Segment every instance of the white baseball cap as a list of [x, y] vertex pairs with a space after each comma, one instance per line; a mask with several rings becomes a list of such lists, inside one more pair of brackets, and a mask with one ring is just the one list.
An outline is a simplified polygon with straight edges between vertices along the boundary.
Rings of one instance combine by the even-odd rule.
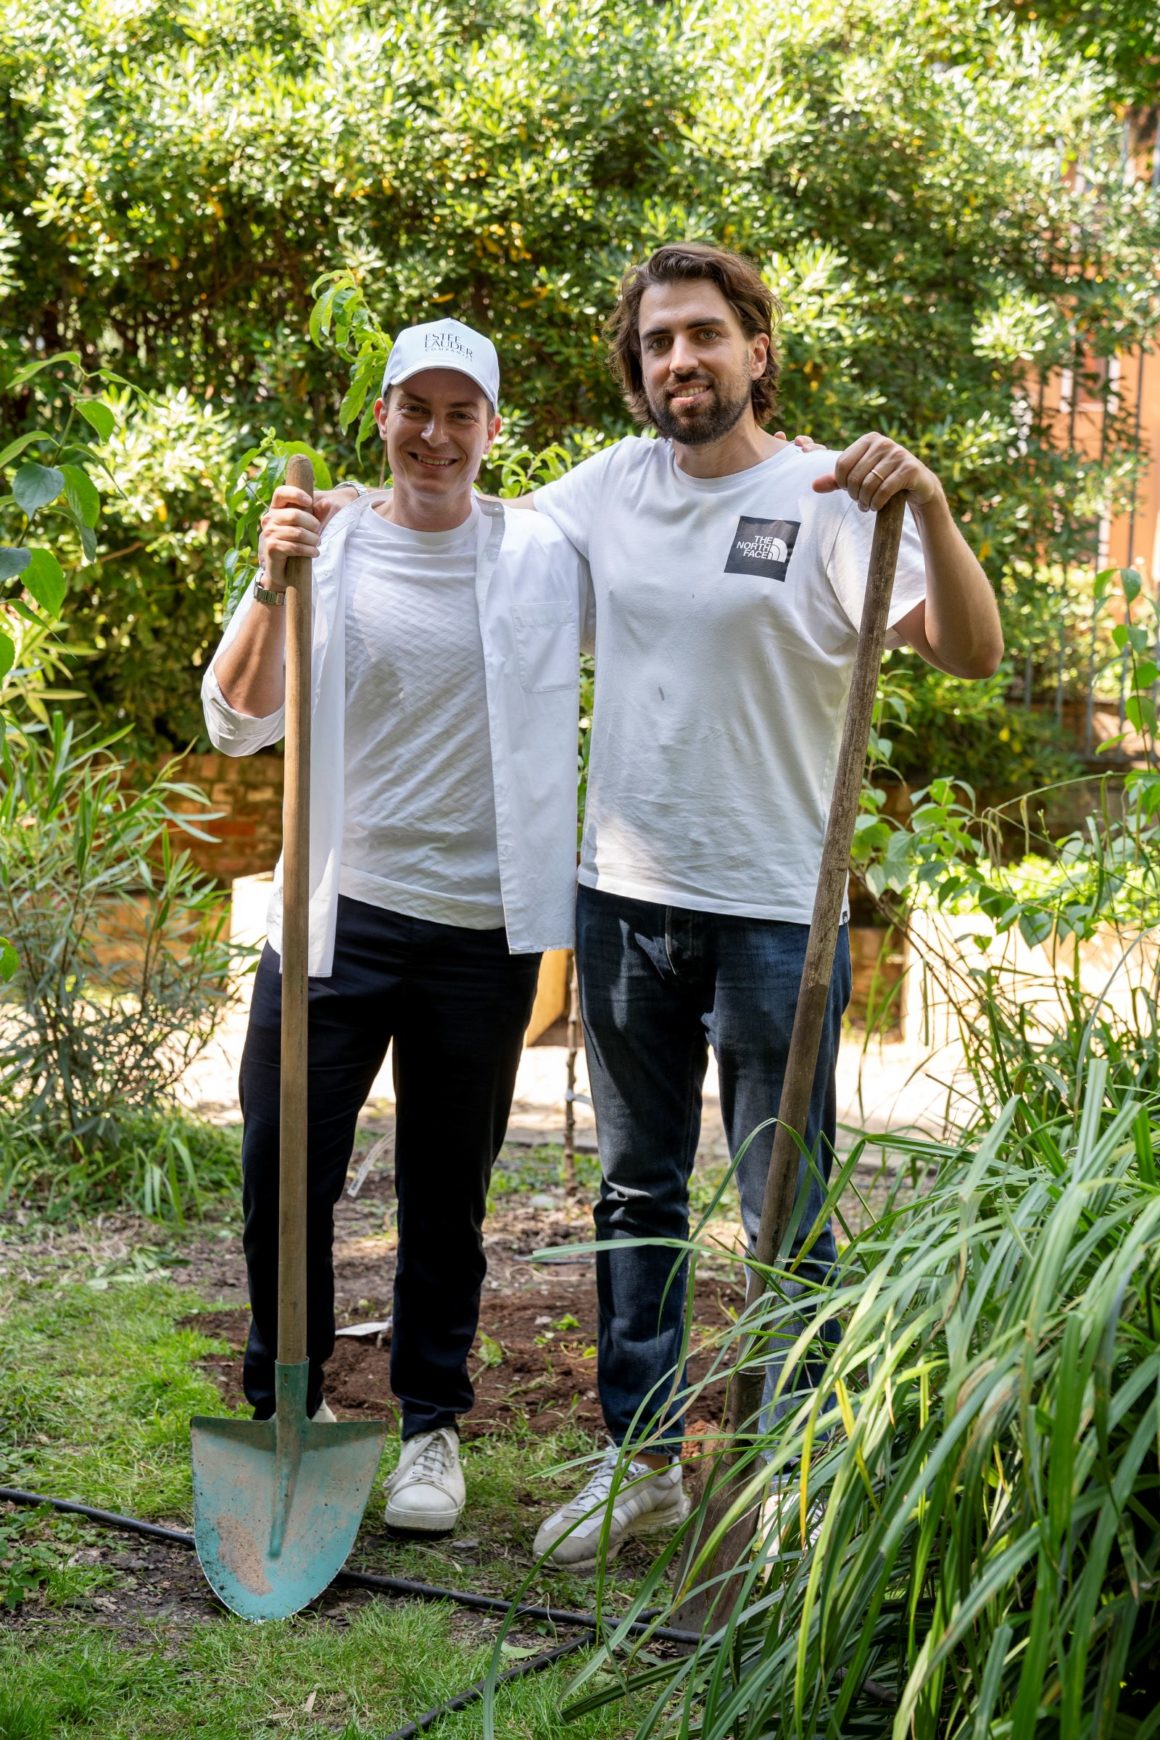
[[416, 374], [430, 368], [448, 368], [464, 374], [480, 388], [495, 410], [499, 396], [499, 362], [495, 347], [489, 339], [455, 319], [447, 318], [438, 321], [411, 326], [400, 332], [394, 341], [383, 376], [382, 393], [384, 398], [390, 386], [401, 384]]

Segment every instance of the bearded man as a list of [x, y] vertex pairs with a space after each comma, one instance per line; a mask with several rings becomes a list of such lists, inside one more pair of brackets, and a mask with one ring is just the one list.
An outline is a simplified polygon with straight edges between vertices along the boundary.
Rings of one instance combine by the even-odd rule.
[[[590, 563], [596, 610], [596, 685], [577, 916], [580, 997], [603, 1180], [596, 1208], [599, 1394], [613, 1449], [576, 1497], [543, 1522], [534, 1545], [555, 1564], [581, 1570], [594, 1564], [602, 1534], [610, 1557], [627, 1537], [670, 1530], [689, 1510], [681, 1477], [683, 1273], [673, 1285], [671, 1242], [688, 1237], [688, 1183], [696, 1152], [708, 1048], [713, 1046], [746, 1237], [754, 1245], [772, 1146], [768, 1131], [745, 1145], [756, 1127], [777, 1116], [859, 628], [873, 524], [868, 514], [901, 493], [909, 505], [891, 608], [891, 645], [907, 644], [938, 669], [969, 679], [990, 676], [1001, 658], [1002, 637], [992, 589], [956, 525], [939, 479], [905, 446], [872, 432], [842, 451], [802, 451], [765, 432], [778, 402], [772, 296], [752, 263], [715, 247], [681, 242], [660, 248], [625, 276], [612, 325], [612, 360], [633, 415], [659, 438], [626, 437], [535, 493], [531, 501]], [[832, 1229], [818, 1222], [836, 1136], [835, 1066], [842, 1014], [850, 992], [848, 928], [842, 925], [805, 1141], [815, 1164], [802, 1163], [794, 1254], [810, 1241], [796, 1284], [808, 1294], [837, 1261]], [[767, 1404], [791, 1407], [812, 1374], [772, 1359], [766, 1379]], [[639, 1446], [625, 1474], [623, 1446]]]

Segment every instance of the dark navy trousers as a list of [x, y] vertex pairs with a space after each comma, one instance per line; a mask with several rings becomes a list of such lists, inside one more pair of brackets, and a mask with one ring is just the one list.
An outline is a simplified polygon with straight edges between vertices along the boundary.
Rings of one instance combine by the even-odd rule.
[[[688, 1187], [699, 1137], [704, 1079], [710, 1044], [717, 1057], [722, 1115], [736, 1172], [743, 1226], [752, 1250], [757, 1235], [772, 1145], [772, 1127], [747, 1141], [757, 1127], [777, 1114], [809, 930], [807, 925], [664, 906], [581, 887], [577, 906], [577, 958], [587, 1058], [603, 1176], [595, 1214], [596, 1237], [612, 1244], [597, 1254], [599, 1392], [606, 1424], [616, 1444], [654, 1434], [653, 1448], [679, 1449], [683, 1434], [681, 1356], [686, 1266], [676, 1268], [673, 1248], [640, 1240], [686, 1240], [689, 1228]], [[797, 1281], [782, 1283], [782, 1294], [803, 1293], [829, 1276], [837, 1256], [831, 1225], [817, 1226], [836, 1135], [835, 1068], [842, 1016], [852, 988], [848, 929], [841, 927], [806, 1132], [820, 1178], [802, 1161], [799, 1176], [801, 1215], [792, 1249], [812, 1238]], [[775, 1417], [792, 1405], [785, 1395], [815, 1383], [819, 1360], [837, 1331], [828, 1323], [804, 1361], [785, 1380], [782, 1396], [771, 1402], [785, 1361], [775, 1352], [767, 1367], [765, 1398]]]
[[[504, 1137], [524, 1035], [535, 993], [539, 955], [510, 955], [505, 930], [473, 930], [412, 918], [340, 896], [333, 972], [309, 982], [307, 1328], [310, 1377], [307, 1408], [313, 1413], [322, 1397], [323, 1369], [334, 1345], [333, 1210], [344, 1186], [358, 1116], [393, 1039], [396, 1093], [395, 1178], [399, 1221], [390, 1375], [402, 1412], [402, 1437], [454, 1424], [475, 1399], [467, 1370], [485, 1271], [482, 1230], [491, 1169]], [[244, 1362], [244, 1390], [259, 1419], [273, 1413], [277, 1323], [281, 975], [279, 956], [267, 944], [258, 966], [242, 1064], [244, 1244], [249, 1279], [252, 1322]]]

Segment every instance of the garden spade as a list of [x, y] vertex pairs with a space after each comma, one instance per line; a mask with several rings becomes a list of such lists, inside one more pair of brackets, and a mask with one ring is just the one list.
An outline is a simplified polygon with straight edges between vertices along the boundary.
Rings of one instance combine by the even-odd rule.
[[[195, 1542], [199, 1560], [214, 1591], [232, 1611], [254, 1621], [284, 1618], [301, 1609], [329, 1585], [348, 1557], [369, 1497], [385, 1438], [385, 1427], [374, 1422], [316, 1424], [307, 1417], [308, 1365], [305, 1329], [308, 849], [312, 608], [310, 558], [286, 560], [286, 722], [283, 821], [283, 923], [280, 1136], [278, 1329], [274, 1416], [262, 1422], [198, 1417], [191, 1421]], [[287, 483], [313, 493], [311, 461], [295, 455], [288, 463]]]
[[[838, 933], [905, 509], [904, 497], [896, 496], [877, 513], [859, 636], [836, 775], [757, 1238], [747, 1284], [747, 1310], [762, 1296], [766, 1283], [762, 1272], [772, 1268], [784, 1243], [796, 1201], [800, 1152], [797, 1136], [806, 1129]], [[757, 1526], [761, 1494], [760, 1468], [745, 1456], [744, 1434], [754, 1431], [764, 1389], [764, 1363], [752, 1358], [752, 1344], [744, 1367], [732, 1381], [726, 1410], [725, 1445], [708, 1471], [703, 1513], [690, 1524], [682, 1559], [681, 1584], [686, 1592], [678, 1607], [680, 1626], [703, 1632], [724, 1621], [742, 1584], [748, 1548]]]

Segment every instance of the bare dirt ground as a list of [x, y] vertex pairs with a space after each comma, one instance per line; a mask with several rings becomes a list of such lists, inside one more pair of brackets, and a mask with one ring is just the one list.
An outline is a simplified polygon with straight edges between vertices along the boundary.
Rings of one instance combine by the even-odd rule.
[[[584, 1196], [549, 1187], [500, 1196], [488, 1217], [486, 1235], [489, 1269], [482, 1296], [480, 1328], [469, 1370], [476, 1393], [475, 1407], [460, 1423], [464, 1440], [506, 1431], [520, 1418], [538, 1435], [570, 1423], [600, 1435], [602, 1424], [596, 1392], [594, 1258], [581, 1252], [560, 1262], [532, 1262], [534, 1251], [582, 1244], [593, 1236], [590, 1209]], [[395, 1257], [394, 1192], [388, 1172], [370, 1177], [355, 1201], [344, 1195], [335, 1218], [338, 1325], [389, 1322]], [[219, 1296], [223, 1307], [192, 1319], [203, 1333], [225, 1340], [233, 1352], [206, 1361], [229, 1404], [241, 1404], [240, 1359], [248, 1322], [239, 1255], [236, 1274], [220, 1245], [183, 1275], [204, 1297]], [[355, 1339], [340, 1335], [327, 1369], [327, 1397], [339, 1417], [394, 1417], [389, 1383], [390, 1329]], [[697, 1321], [707, 1331], [724, 1326], [741, 1305], [741, 1289], [723, 1274], [705, 1275], [696, 1292]], [[722, 1394], [710, 1390], [705, 1414], [719, 1418]], [[522, 1161], [511, 1149], [499, 1167], [518, 1172]], [[702, 1375], [704, 1355], [693, 1358], [693, 1376]]]

